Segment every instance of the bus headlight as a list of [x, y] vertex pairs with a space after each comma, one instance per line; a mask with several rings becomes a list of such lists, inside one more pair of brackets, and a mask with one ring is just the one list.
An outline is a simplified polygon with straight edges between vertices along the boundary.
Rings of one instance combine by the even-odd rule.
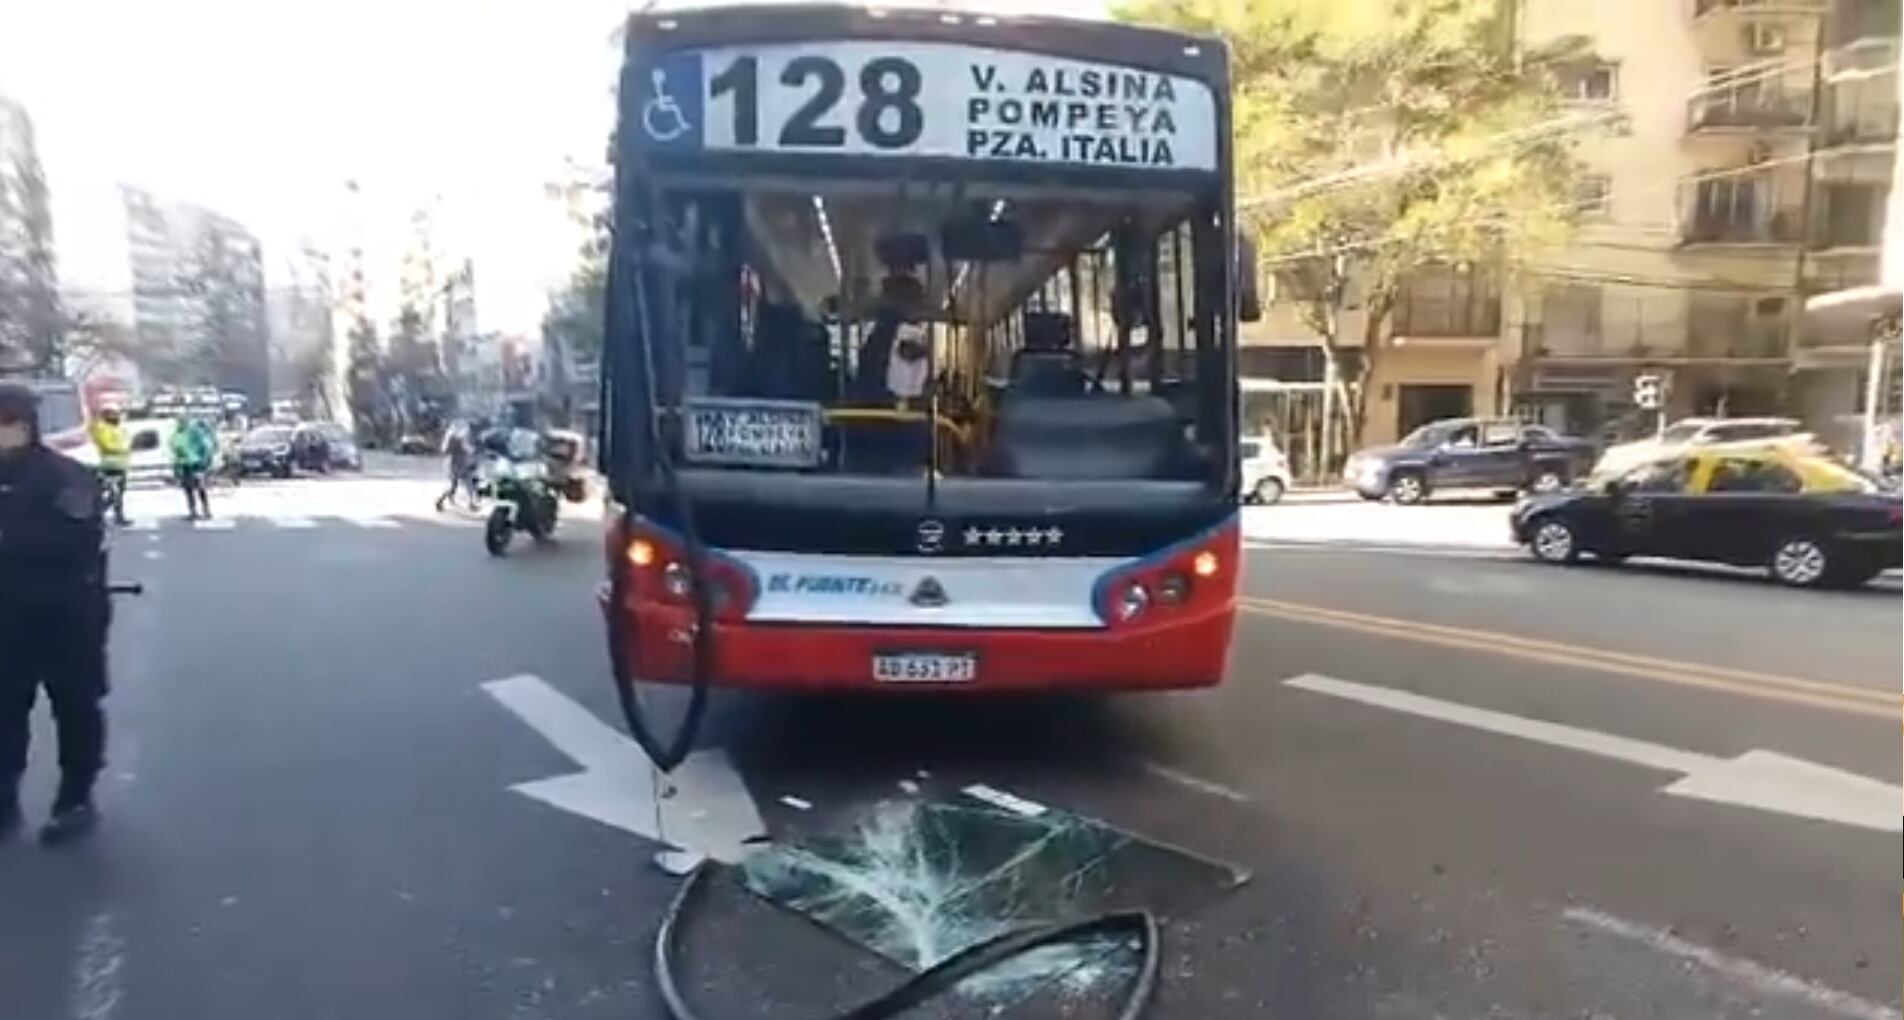
[[1151, 596], [1147, 587], [1139, 581], [1132, 581], [1123, 588], [1117, 603], [1117, 611], [1121, 621], [1129, 621], [1137, 617], [1150, 605]]
[[1190, 585], [1189, 579], [1181, 573], [1172, 572], [1165, 575], [1159, 583], [1158, 594], [1159, 600], [1165, 605], [1179, 605], [1187, 599]]

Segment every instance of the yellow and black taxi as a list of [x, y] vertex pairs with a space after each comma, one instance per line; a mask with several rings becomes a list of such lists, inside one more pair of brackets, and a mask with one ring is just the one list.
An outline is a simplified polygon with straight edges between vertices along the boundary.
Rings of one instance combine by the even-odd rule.
[[1904, 502], [1871, 479], [1798, 444], [1761, 444], [1734, 448], [1708, 447], [1657, 458], [1571, 491], [1533, 496], [1517, 505], [1511, 518], [1514, 537], [1542, 562], [1571, 563], [1585, 555], [1614, 563], [1633, 555], [1762, 567], [1781, 583], [1802, 587], [1854, 587], [1899, 564], [1904, 537], [1900, 530]]

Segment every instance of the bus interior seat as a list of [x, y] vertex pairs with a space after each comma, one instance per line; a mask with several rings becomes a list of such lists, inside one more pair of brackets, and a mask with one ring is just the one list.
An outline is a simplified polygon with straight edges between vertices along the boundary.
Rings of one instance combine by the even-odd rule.
[[985, 453], [984, 473], [1004, 477], [1093, 480], [1106, 479], [1175, 479], [1195, 476], [1195, 458], [1175, 409], [1164, 399], [1148, 396], [1113, 399], [1091, 396], [1043, 397], [1019, 393], [1000, 407], [992, 440]]
[[1072, 315], [1064, 313], [1026, 311], [1023, 316], [1024, 351], [1058, 351], [1071, 350], [1075, 347]]
[[1009, 399], [1024, 397], [1059, 397], [1082, 395], [1085, 390], [1086, 374], [1077, 352], [1066, 350], [1039, 350], [1025, 349], [1015, 353], [1012, 360], [1010, 384], [1007, 393]]
[[895, 475], [916, 474], [925, 470], [930, 461], [932, 436], [931, 425], [927, 420], [862, 420], [835, 424], [830, 427], [838, 470], [850, 474]]

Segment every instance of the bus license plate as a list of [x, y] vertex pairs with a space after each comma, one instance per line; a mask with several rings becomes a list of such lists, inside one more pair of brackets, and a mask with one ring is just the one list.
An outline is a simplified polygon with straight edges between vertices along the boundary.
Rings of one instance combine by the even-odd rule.
[[962, 683], [975, 681], [977, 677], [977, 659], [973, 654], [900, 653], [896, 654], [877, 654], [873, 656], [873, 676], [876, 681], [884, 683]]

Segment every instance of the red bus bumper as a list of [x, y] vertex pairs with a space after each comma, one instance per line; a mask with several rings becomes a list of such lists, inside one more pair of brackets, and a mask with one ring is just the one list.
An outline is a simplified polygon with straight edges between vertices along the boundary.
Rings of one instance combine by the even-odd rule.
[[[1133, 626], [1088, 630], [926, 628], [812, 624], [715, 623], [713, 686], [790, 691], [894, 690], [995, 692], [1018, 691], [1164, 690], [1210, 687], [1220, 682], [1226, 668], [1235, 604], [1229, 600]], [[685, 683], [691, 680], [690, 609], [644, 601], [624, 606], [621, 620], [614, 619], [605, 592], [601, 603], [608, 625], [625, 628], [634, 675], [648, 682]], [[908, 651], [974, 653], [979, 663], [976, 681], [955, 684], [883, 683], [872, 679], [873, 655]]]

